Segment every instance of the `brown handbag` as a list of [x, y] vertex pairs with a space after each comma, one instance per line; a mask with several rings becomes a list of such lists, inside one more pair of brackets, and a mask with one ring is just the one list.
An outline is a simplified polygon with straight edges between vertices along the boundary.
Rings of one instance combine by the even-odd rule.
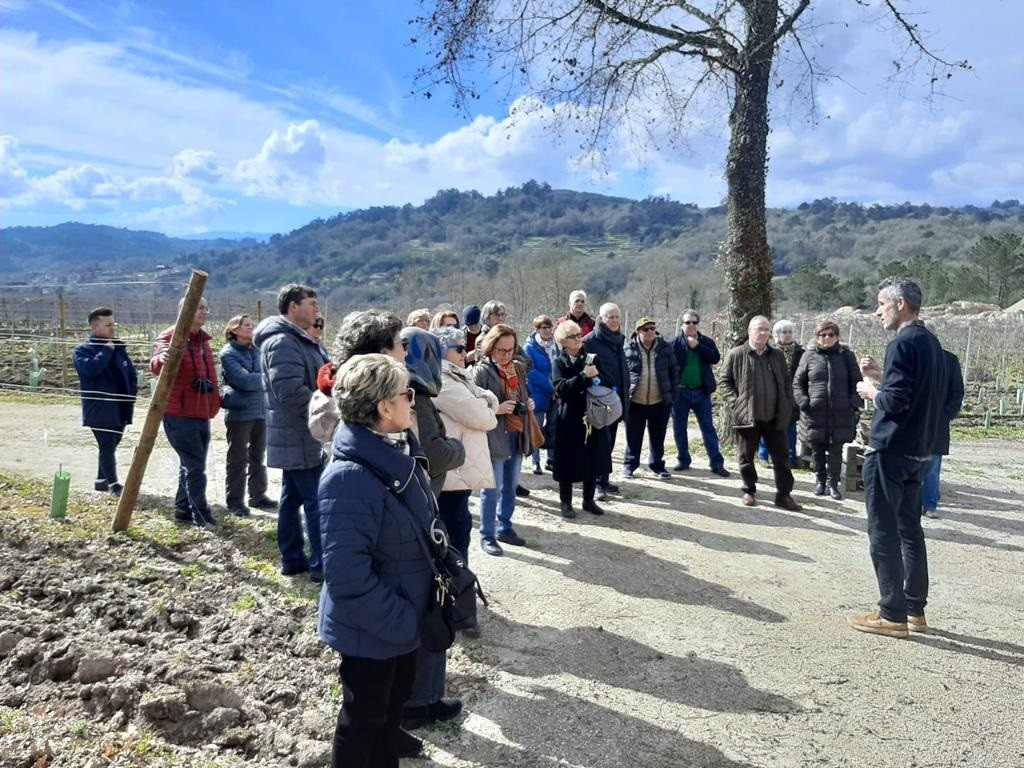
[[532, 410], [527, 410], [528, 423], [528, 427], [531, 446], [535, 450], [543, 447], [545, 443], [544, 433], [537, 420]]

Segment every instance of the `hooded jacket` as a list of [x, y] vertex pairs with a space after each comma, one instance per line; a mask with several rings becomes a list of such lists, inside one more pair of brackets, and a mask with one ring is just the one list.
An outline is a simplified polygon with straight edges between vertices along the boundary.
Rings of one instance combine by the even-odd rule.
[[306, 469], [321, 466], [321, 445], [311, 434], [308, 427], [308, 405], [316, 386], [318, 369], [328, 361], [318, 342], [282, 315], [273, 315], [263, 320], [254, 331], [253, 342], [261, 351], [267, 426], [267, 466], [287, 470]]
[[318, 632], [325, 643], [341, 654], [381, 660], [409, 653], [419, 646], [419, 622], [427, 608], [432, 579], [431, 565], [416, 537], [427, 535], [435, 515], [434, 501], [423, 466], [426, 459], [415, 436], [407, 432], [410, 454], [397, 449], [364, 426], [341, 423], [332, 443], [332, 461], [321, 476], [318, 499], [323, 555], [324, 582], [319, 596]]
[[[201, 330], [189, 333], [179, 368], [168, 399], [165, 415], [207, 420], [216, 416], [220, 409], [220, 396], [216, 363], [210, 344], [210, 335]], [[150, 365], [152, 375], [159, 375], [164, 367], [159, 357], [169, 349], [174, 330], [172, 325], [159, 335], [155, 343]], [[192, 385], [198, 380], [209, 380], [211, 388], [209, 392], [201, 392]]]

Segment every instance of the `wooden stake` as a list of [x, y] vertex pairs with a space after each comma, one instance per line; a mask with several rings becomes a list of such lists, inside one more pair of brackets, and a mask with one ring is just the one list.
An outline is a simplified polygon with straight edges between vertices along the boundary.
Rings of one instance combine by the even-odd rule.
[[112, 527], [115, 532], [124, 531], [129, 526], [144, 475], [166, 407], [167, 401], [179, 368], [192, 323], [208, 277], [207, 273], [199, 270], [193, 270], [184, 302], [178, 315], [168, 352], [167, 359], [162, 368], [155, 391], [152, 396], [146, 418], [119, 501]]
[[60, 358], [62, 388], [66, 389], [68, 386], [68, 374], [66, 350], [63, 342], [66, 334], [65, 309], [65, 302], [63, 292], [59, 292], [58, 297], [59, 335], [58, 351]]

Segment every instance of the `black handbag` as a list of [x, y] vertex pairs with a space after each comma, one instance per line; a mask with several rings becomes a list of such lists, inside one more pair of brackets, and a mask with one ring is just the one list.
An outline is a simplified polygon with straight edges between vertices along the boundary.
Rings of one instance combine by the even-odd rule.
[[449, 547], [447, 532], [435, 516], [431, 526], [430, 538], [432, 546], [428, 547], [421, 527], [413, 521], [418, 533], [417, 538], [433, 570], [430, 598], [426, 612], [420, 621], [420, 633], [421, 645], [425, 650], [436, 653], [444, 652], [454, 643], [456, 631], [474, 626], [477, 622], [477, 596], [487, 607], [488, 603], [476, 576], [464, 563], [456, 551]]

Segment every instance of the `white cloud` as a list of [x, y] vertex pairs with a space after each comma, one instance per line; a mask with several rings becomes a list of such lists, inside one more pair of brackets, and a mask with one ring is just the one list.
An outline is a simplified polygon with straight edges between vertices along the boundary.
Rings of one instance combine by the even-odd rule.
[[19, 142], [14, 136], [4, 135], [0, 137], [0, 195], [4, 198], [15, 198], [28, 188], [27, 176], [27, 171], [21, 167], [18, 155]]
[[202, 183], [215, 184], [223, 177], [225, 169], [219, 163], [214, 152], [206, 150], [184, 149], [174, 157], [170, 171], [174, 177], [184, 180]]
[[235, 178], [242, 183], [244, 194], [284, 198], [295, 204], [314, 201], [320, 173], [324, 166], [326, 155], [324, 136], [317, 121], [308, 120], [302, 123], [289, 125], [283, 133], [275, 129], [264, 143], [256, 156], [239, 162], [235, 170]]

